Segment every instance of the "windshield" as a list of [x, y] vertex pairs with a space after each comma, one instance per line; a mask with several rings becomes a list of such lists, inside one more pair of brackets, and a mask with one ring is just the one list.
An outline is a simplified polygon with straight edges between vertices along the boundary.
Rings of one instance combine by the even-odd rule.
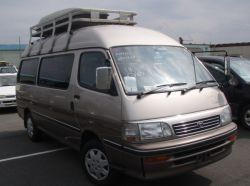
[[16, 84], [16, 76], [14, 75], [11, 75], [7, 76], [0, 76], [0, 87], [5, 86], [15, 86]]
[[17, 71], [15, 67], [11, 66], [8, 66], [4, 67], [0, 67], [0, 74], [5, 73], [17, 73]]
[[[111, 49], [112, 54], [117, 65], [121, 76], [124, 83], [125, 87], [127, 93], [138, 93], [151, 90], [162, 85], [172, 85], [170, 86], [166, 86], [167, 90], [171, 90], [189, 87], [194, 86], [197, 82], [213, 80], [213, 79], [201, 63], [197, 59], [193, 57], [191, 53], [184, 48], [180, 47], [162, 46], [125, 46], [123, 47], [116, 47]], [[159, 89], [158, 91], [163, 91], [163, 89]]]
[[244, 80], [249, 83], [250, 81], [250, 61], [246, 59], [242, 58], [231, 58], [231, 64], [230, 64], [232, 69]]

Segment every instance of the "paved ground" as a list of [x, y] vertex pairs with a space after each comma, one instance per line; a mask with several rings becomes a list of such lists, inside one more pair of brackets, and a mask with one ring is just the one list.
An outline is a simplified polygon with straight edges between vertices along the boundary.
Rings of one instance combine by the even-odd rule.
[[[78, 152], [71, 149], [64, 149], [64, 146], [50, 138], [45, 138], [45, 140], [39, 143], [32, 143], [26, 136], [21, 119], [19, 118], [14, 109], [7, 109], [0, 111], [0, 186], [84, 186], [88, 186], [93, 185], [88, 182], [81, 168]], [[250, 186], [250, 132], [240, 127], [238, 140], [234, 146], [233, 153], [229, 156], [219, 162], [193, 172], [178, 176], [161, 180], [147, 182], [143, 182], [126, 176], [121, 176], [117, 184], [123, 186], [162, 186], [171, 185], [182, 186], [180, 185], [191, 186], [219, 186], [223, 185], [228, 186]]]

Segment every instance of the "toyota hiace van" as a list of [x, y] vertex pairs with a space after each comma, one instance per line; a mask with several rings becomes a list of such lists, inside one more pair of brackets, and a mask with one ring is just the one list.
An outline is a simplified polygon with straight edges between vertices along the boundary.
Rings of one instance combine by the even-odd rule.
[[17, 94], [18, 113], [23, 118], [28, 136], [31, 140], [36, 141], [41, 137], [41, 133], [44, 132], [80, 151], [82, 164], [88, 178], [96, 184], [107, 184], [113, 180], [116, 170], [141, 179], [151, 179], [160, 178], [192, 170], [220, 160], [230, 154], [235, 137], [237, 128], [231, 119], [231, 110], [224, 95], [220, 90], [217, 83], [201, 62], [184, 47], [174, 40], [164, 34], [148, 29], [135, 26], [134, 18], [136, 14], [132, 12], [82, 9], [66, 9], [41, 18], [40, 23], [30, 28], [30, 42], [23, 54], [18, 75]]

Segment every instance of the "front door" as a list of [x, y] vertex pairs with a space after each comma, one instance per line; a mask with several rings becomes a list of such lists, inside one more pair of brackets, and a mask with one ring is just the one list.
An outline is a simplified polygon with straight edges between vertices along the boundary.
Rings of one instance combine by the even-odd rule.
[[113, 94], [110, 93], [110, 90], [99, 90], [96, 86], [96, 68], [101, 67], [113, 66], [107, 59], [107, 54], [105, 50], [99, 50], [86, 50], [81, 52], [80, 54], [77, 79], [75, 91], [74, 100], [75, 113], [78, 122], [82, 130], [88, 130], [96, 134], [102, 138], [116, 138], [119, 133], [120, 138], [121, 131], [119, 131], [121, 122], [121, 98], [118, 93], [115, 84], [114, 77], [111, 86]]

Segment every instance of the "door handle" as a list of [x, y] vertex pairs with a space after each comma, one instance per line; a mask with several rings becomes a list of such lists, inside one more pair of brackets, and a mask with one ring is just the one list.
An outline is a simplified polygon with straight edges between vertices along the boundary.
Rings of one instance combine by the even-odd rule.
[[79, 100], [80, 100], [80, 95], [74, 95], [74, 99]]
[[73, 112], [75, 110], [74, 107], [74, 102], [72, 100], [70, 103], [70, 108]]

